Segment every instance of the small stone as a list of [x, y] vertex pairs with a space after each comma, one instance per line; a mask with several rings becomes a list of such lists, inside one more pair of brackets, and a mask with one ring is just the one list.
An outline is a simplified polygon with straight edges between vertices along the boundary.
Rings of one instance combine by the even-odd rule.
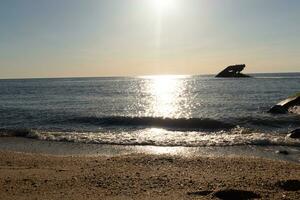
[[279, 154], [288, 155], [290, 153], [288, 151], [284, 150], [277, 150], [276, 153]]
[[288, 137], [295, 139], [300, 139], [300, 129], [296, 129], [292, 131], [288, 134]]

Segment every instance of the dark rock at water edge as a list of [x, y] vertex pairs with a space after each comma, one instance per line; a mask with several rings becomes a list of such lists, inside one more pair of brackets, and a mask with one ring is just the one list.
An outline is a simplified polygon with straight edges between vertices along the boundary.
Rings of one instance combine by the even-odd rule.
[[300, 139], [300, 129], [296, 129], [292, 131], [288, 134], [288, 137], [296, 139]]
[[240, 64], [238, 65], [232, 65], [227, 67], [222, 71], [218, 74], [217, 73], [216, 77], [233, 78], [246, 78], [251, 76], [247, 75], [246, 75], [240, 72], [243, 71], [246, 66], [245, 64]]
[[278, 103], [272, 107], [269, 111], [270, 113], [277, 114], [284, 114], [289, 112], [289, 108], [290, 109], [296, 106], [300, 106], [300, 94], [297, 94], [297, 95], [290, 97]]
[[290, 153], [288, 151], [284, 150], [279, 150], [275, 152], [278, 154], [288, 155]]
[[288, 109], [286, 109], [282, 106], [280, 105], [276, 105], [272, 107], [269, 111], [270, 113], [277, 114], [286, 114], [288, 111]]

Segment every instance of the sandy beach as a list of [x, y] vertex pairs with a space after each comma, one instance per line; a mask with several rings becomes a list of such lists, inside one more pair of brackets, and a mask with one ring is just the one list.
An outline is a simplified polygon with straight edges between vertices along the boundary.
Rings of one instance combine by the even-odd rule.
[[148, 155], [140, 154], [109, 157], [103, 156], [60, 156], [40, 154], [19, 153], [4, 151], [0, 151], [0, 199], [231, 199], [236, 198], [287, 199], [300, 199], [300, 167], [298, 163], [246, 157], [198, 157], [186, 158], [163, 155]]
[[0, 0], [0, 189], [0, 200], [185, 200], [195, 199], [228, 200], [264, 199], [269, 200], [300, 200], [300, 25], [300, 1], [248, 0], [241, 1], [177, 0], [42, 0]]

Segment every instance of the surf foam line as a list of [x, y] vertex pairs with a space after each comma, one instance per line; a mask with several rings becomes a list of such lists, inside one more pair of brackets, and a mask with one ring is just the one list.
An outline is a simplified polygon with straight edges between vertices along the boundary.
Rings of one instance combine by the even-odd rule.
[[269, 146], [285, 146], [300, 147], [300, 140], [289, 138], [285, 134], [271, 133], [262, 133], [243, 131], [239, 131], [234, 129], [229, 132], [225, 132], [223, 131], [211, 133], [203, 132], [191, 132], [169, 131], [161, 129], [152, 129], [148, 129], [131, 132], [123, 132], [119, 133], [109, 132], [86, 132], [82, 133], [76, 132], [54, 132], [30, 130], [0, 130], [0, 136], [5, 137], [21, 137], [41, 140], [45, 141], [68, 142], [78, 143], [97, 144], [124, 145], [134, 145], [169, 146], [198, 147], [221, 146], [237, 146], [246, 145]]
[[63, 124], [79, 124], [97, 126], [105, 128], [115, 127], [138, 128], [163, 128], [168, 130], [179, 131], [198, 131], [203, 130], [208, 131], [212, 131], [229, 130], [239, 126], [242, 127], [255, 127], [259, 130], [260, 127], [279, 128], [292, 127], [296, 127], [300, 126], [300, 117], [297, 115], [287, 115], [277, 116], [268, 115], [261, 117], [251, 116], [247, 116], [239, 118], [218, 119], [204, 118], [173, 118], [151, 117], [142, 117], [120, 116], [96, 117], [92, 116], [86, 117], [82, 117], [82, 116], [53, 121], [50, 123], [58, 124], [62, 123]]

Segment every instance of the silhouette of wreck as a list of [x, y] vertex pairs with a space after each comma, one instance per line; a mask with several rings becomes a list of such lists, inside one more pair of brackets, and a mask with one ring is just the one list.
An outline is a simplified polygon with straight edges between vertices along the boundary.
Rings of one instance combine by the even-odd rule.
[[245, 64], [239, 64], [237, 65], [233, 65], [229, 66], [222, 71], [218, 74], [217, 73], [216, 77], [224, 77], [228, 78], [226, 77], [233, 78], [242, 78], [251, 77], [248, 75], [246, 75], [240, 72], [243, 71], [246, 66]]

